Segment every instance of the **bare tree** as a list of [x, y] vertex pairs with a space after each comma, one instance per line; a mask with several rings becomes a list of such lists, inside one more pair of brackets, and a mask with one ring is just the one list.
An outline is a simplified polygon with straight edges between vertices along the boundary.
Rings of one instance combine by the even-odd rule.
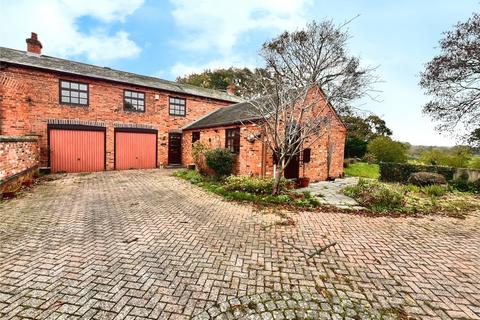
[[[362, 68], [358, 58], [349, 55], [347, 50], [348, 32], [345, 28], [348, 23], [336, 25], [331, 21], [325, 21], [320, 23], [312, 22], [305, 29], [292, 32], [285, 32], [263, 45], [260, 54], [265, 59], [266, 65], [265, 71], [257, 81], [262, 97], [250, 100], [251, 110], [260, 120], [256, 122], [262, 133], [262, 140], [276, 156], [275, 183], [272, 194], [278, 193], [279, 182], [292, 158], [298, 155], [301, 150], [313, 145], [326, 134], [336, 115], [329, 106], [334, 105], [339, 112], [349, 110], [351, 100], [368, 96], [373, 92], [373, 85], [377, 80], [373, 73], [374, 68]], [[331, 162], [331, 155], [327, 155], [327, 160]], [[331, 152], [333, 147], [329, 145], [327, 149]]]
[[452, 132], [461, 125], [468, 131], [480, 128], [480, 14], [476, 13], [465, 22], [458, 23], [454, 30], [446, 32], [440, 43], [441, 53], [430, 61], [421, 75], [420, 85], [432, 99], [424, 107], [422, 111], [441, 123], [436, 127], [440, 131]]

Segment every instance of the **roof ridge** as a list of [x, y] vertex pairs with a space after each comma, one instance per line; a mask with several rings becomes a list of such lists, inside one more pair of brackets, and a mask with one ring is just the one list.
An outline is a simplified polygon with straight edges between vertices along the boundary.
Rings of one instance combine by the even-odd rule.
[[[123, 79], [119, 79], [120, 76], [129, 77], [136, 77], [138, 82], [143, 80], [148, 81], [157, 82], [166, 86], [175, 87], [183, 93], [200, 96], [237, 103], [242, 101], [241, 97], [229, 95], [225, 92], [218, 90], [209, 88], [205, 88], [189, 84], [185, 84], [148, 75], [145, 75], [111, 68], [106, 66], [102, 66], [46, 55], [41, 55], [33, 59], [45, 59], [45, 63], [60, 64], [60, 66], [52, 67], [48, 67], [39, 63], [36, 64], [28, 61], [20, 61], [24, 59], [30, 59], [26, 51], [10, 48], [0, 46], [0, 51], [11, 52], [21, 56], [15, 62], [13, 58], [9, 60], [8, 57], [0, 54], [0, 61], [40, 68], [74, 74], [80, 74], [72, 70], [68, 70], [68, 66], [61, 66], [62, 63], [74, 64], [80, 67], [92, 69], [97, 74], [84, 74], [84, 76], [128, 83], [145, 86], [146, 87], [152, 87], [152, 84], [140, 84]], [[103, 70], [112, 74], [98, 75]], [[159, 88], [168, 91], [177, 91], [167, 88]], [[198, 93], [186, 92], [190, 89], [192, 91], [199, 91]], [[186, 89], [184, 92], [182, 89]]]

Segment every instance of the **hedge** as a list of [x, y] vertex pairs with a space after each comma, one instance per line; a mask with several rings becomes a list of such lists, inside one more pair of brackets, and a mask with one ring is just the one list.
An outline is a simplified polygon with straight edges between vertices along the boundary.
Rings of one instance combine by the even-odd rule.
[[379, 165], [380, 167], [380, 180], [386, 182], [392, 182], [407, 183], [409, 177], [411, 173], [420, 172], [428, 172], [437, 173], [443, 175], [447, 181], [452, 181], [456, 169], [451, 167], [442, 166], [424, 165], [417, 165], [415, 164], [401, 163], [381, 162]]

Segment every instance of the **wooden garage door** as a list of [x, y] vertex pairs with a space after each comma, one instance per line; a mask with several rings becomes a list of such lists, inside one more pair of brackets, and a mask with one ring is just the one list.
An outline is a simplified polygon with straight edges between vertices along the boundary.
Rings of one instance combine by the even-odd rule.
[[137, 132], [115, 131], [115, 167], [117, 170], [134, 169], [143, 169], [156, 168], [157, 161], [156, 160], [157, 140], [157, 136], [156, 132]]
[[50, 129], [49, 133], [50, 153], [50, 164], [52, 172], [86, 172], [101, 171], [105, 169], [105, 131], [58, 129]]

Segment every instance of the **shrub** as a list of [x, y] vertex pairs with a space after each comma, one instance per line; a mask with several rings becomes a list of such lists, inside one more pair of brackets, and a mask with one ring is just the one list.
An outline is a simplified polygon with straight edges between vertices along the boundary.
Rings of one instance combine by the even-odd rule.
[[406, 164], [393, 163], [381, 162], [380, 165], [380, 180], [387, 182], [393, 182], [406, 183], [411, 174], [417, 172], [429, 172], [438, 173], [445, 177], [446, 180], [448, 181], [452, 180], [456, 169], [450, 167], [434, 166], [430, 166], [411, 164]]
[[364, 156], [367, 150], [367, 142], [357, 137], [353, 136], [354, 137], [347, 137], [346, 141], [345, 142], [345, 157], [347, 158], [351, 158], [356, 157], [360, 158]]
[[401, 210], [404, 205], [404, 197], [402, 193], [387, 185], [386, 184], [375, 181], [360, 179], [357, 185], [345, 188], [344, 193], [356, 199], [361, 205], [369, 208], [375, 211], [390, 211]]
[[196, 170], [198, 170], [201, 174], [205, 175], [212, 174], [211, 170], [208, 167], [206, 163], [205, 154], [208, 150], [208, 147], [200, 142], [201, 141], [197, 141], [193, 144], [191, 153], [195, 164]]
[[[256, 194], [269, 194], [273, 191], [274, 179], [272, 178], [262, 178], [242, 176], [230, 176], [226, 178], [224, 186], [226, 190], [231, 191], [241, 191], [248, 192]], [[280, 191], [284, 190], [286, 181], [284, 178], [280, 182]]]
[[362, 161], [367, 162], [369, 164], [376, 164], [378, 161], [375, 155], [371, 153], [366, 153], [362, 159]]
[[218, 149], [209, 150], [205, 152], [205, 157], [207, 166], [213, 170], [217, 176], [221, 176], [221, 177], [230, 175], [232, 173], [234, 165], [235, 157], [229, 150], [221, 148], [216, 148]]
[[394, 141], [387, 137], [378, 137], [369, 142], [367, 150], [376, 157], [377, 161], [390, 162], [402, 163], [406, 162], [407, 158], [407, 149], [405, 145], [400, 142]]
[[467, 192], [471, 193], [480, 194], [480, 180], [479, 180], [475, 182], [470, 182], [466, 180], [456, 180], [450, 182], [451, 187], [456, 190], [462, 192]]
[[436, 173], [428, 172], [418, 172], [410, 174], [410, 175], [408, 179], [408, 183], [419, 186], [436, 185], [443, 185], [447, 184], [445, 177], [440, 174]]
[[433, 184], [434, 185], [430, 185], [422, 187], [422, 192], [431, 197], [437, 197], [445, 195], [446, 191], [447, 193], [447, 188], [444, 186]]
[[475, 156], [474, 158], [473, 156], [468, 165], [469, 168], [477, 169], [480, 169], [480, 156]]

